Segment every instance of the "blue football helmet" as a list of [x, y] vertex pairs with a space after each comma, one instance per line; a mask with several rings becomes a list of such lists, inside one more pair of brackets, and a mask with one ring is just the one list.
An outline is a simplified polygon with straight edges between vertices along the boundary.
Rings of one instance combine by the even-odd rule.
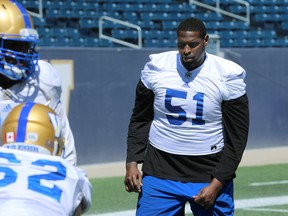
[[37, 31], [33, 27], [33, 23], [31, 17], [21, 4], [14, 0], [0, 0], [0, 68], [0, 73], [8, 78], [12, 80], [25, 80], [38, 69], [38, 65], [39, 55], [35, 49], [38, 42], [38, 35]]

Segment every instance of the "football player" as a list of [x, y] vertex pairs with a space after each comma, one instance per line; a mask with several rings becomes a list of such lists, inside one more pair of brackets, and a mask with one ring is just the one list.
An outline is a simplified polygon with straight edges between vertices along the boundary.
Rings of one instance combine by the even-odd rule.
[[[141, 73], [141, 77], [137, 86], [135, 104], [130, 121], [128, 134], [125, 185], [127, 192], [140, 192], [137, 208], [137, 216], [156, 215], [183, 215], [183, 210], [187, 201], [190, 205], [194, 216], [234, 215], [233, 180], [247, 142], [249, 123], [249, 114], [248, 99], [244, 80], [246, 73], [242, 67], [233, 62], [206, 52], [205, 48], [208, 44], [209, 37], [204, 24], [201, 20], [194, 18], [187, 18], [180, 23], [177, 30], [178, 51], [170, 51], [150, 55], [150, 61], [146, 63]], [[143, 163], [142, 169], [143, 173], [137, 168], [139, 163]]]
[[0, 148], [0, 170], [1, 174], [0, 185], [0, 215], [19, 216], [58, 216], [62, 215], [69, 216], [80, 215], [89, 209], [91, 202], [91, 195], [92, 187], [84, 171], [71, 164], [62, 158], [64, 142], [63, 132], [60, 120], [58, 116], [50, 107], [32, 102], [28, 102], [15, 106], [9, 113], [2, 126], [1, 133], [2, 146]]
[[37, 32], [33, 27], [32, 19], [28, 13], [21, 4], [13, 0], [0, 0], [0, 86], [0, 126], [12, 108], [18, 104], [24, 102], [32, 101], [50, 106], [59, 116], [65, 131], [65, 141], [64, 158], [75, 166], [77, 162], [74, 140], [63, 105], [60, 100], [61, 96], [61, 81], [58, 72], [47, 62], [39, 59], [39, 55], [36, 50], [36, 46], [39, 39]]

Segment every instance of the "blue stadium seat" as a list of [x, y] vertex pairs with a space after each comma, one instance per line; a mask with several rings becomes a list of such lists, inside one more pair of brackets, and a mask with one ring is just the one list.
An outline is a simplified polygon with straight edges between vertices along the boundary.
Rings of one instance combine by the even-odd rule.
[[38, 27], [37, 29], [39, 36], [49, 35], [50, 33], [50, 28], [46, 27]]
[[221, 22], [219, 21], [206, 21], [206, 25], [207, 29], [211, 30], [215, 30], [216, 28], [216, 30], [221, 29]]
[[57, 8], [52, 8], [54, 9], [47, 10], [45, 16], [45, 18], [57, 18], [61, 17], [61, 10]]
[[219, 35], [221, 39], [226, 39], [226, 40], [230, 38], [234, 38], [238, 37], [236, 35], [236, 31], [230, 30], [221, 30], [220, 32], [219, 30]]
[[222, 15], [215, 12], [205, 12], [201, 13], [197, 13], [196, 16], [198, 18], [205, 21], [205, 22], [214, 21], [219, 21], [223, 20], [223, 16]]
[[265, 47], [265, 41], [263, 39], [257, 38], [250, 38], [249, 40], [252, 45], [253, 43], [253, 47]]
[[123, 20], [128, 21], [138, 20], [139, 18], [138, 13], [137, 13], [134, 11], [126, 11], [124, 12], [123, 13]]
[[32, 1], [26, 0], [22, 0], [21, 2], [26, 9], [31, 10], [38, 10], [39, 8], [39, 1]]
[[54, 5], [55, 1], [51, 0], [47, 0], [42, 2], [44, 8], [49, 8], [54, 7]]
[[255, 20], [256, 22], [260, 22], [273, 21], [273, 20], [270, 15], [271, 14], [263, 13], [257, 13], [255, 16]]
[[143, 20], [168, 20], [172, 19], [170, 13], [164, 12], [142, 12], [140, 16]]
[[228, 11], [236, 14], [243, 13], [247, 12], [246, 11], [246, 6], [242, 5], [232, 5], [228, 8], [231, 9]]
[[112, 35], [112, 37], [114, 37], [118, 39], [122, 39], [121, 40], [126, 38], [126, 34], [125, 30], [121, 29], [112, 29], [111, 33]]
[[110, 11], [116, 11], [123, 10], [123, 8], [121, 9], [122, 4], [118, 2], [107, 2], [103, 4], [103, 10]]
[[269, 15], [272, 17], [270, 18], [274, 21], [272, 22], [283, 21], [287, 20], [287, 16], [286, 18], [285, 14], [277, 13], [273, 13]]
[[141, 12], [141, 11], [145, 11], [146, 9], [146, 5], [145, 4], [141, 2], [136, 2], [138, 3], [133, 3], [133, 7], [134, 11]]
[[97, 22], [93, 19], [81, 19], [79, 22], [80, 28], [85, 28], [83, 29], [88, 28], [98, 28], [98, 22]]
[[[138, 25], [142, 28], [143, 35], [144, 47], [154, 46], [175, 47], [170, 38], [175, 38], [175, 31], [180, 21], [188, 17], [197, 17], [203, 20], [206, 24], [208, 30], [212, 33], [219, 33], [222, 47], [262, 47], [266, 45], [268, 47], [280, 47], [287, 46], [287, 42], [283, 37], [288, 34], [288, 0], [247, 0], [250, 4], [250, 9], [251, 21], [250, 25], [243, 21], [238, 20], [192, 4], [187, 1], [163, 0], [143, 0], [139, 1], [127, 0], [72, 0], [68, 1], [64, 0], [43, 0], [44, 14], [45, 18], [41, 19], [33, 17], [34, 24], [43, 40], [40, 43], [47, 46], [74, 44], [80, 46], [119, 46], [115, 43], [100, 42], [95, 39], [84, 39], [79, 32], [80, 31], [86, 35], [93, 35], [97, 34], [99, 18], [104, 15], [112, 17]], [[231, 12], [243, 15], [246, 11], [246, 7], [231, 0], [221, 0], [221, 6]], [[133, 39], [136, 36], [127, 30], [119, 31], [120, 26], [107, 22], [104, 27], [115, 35]], [[38, 7], [36, 1], [26, 0], [22, 0], [23, 4], [30, 8]], [[200, 1], [215, 6], [215, 0], [202, 0]], [[73, 28], [79, 30], [76, 32], [71, 31]], [[59, 38], [53, 35], [60, 36], [64, 36]], [[47, 35], [52, 38], [46, 38]]]
[[186, 12], [170, 12], [170, 16], [171, 20], [174, 20], [179, 22], [188, 17]]
[[141, 28], [148, 29], [161, 29], [161, 23], [153, 21], [154, 20], [149, 21], [145, 20], [138, 20], [133, 24], [135, 24], [141, 27]]
[[283, 47], [288, 47], [288, 39], [286, 38], [278, 38], [277, 41], [278, 46]]
[[114, 37], [120, 39], [137, 39], [138, 37], [138, 32], [136, 30], [132, 29], [113, 29], [112, 32], [112, 37]]
[[86, 46], [95, 47], [99, 46], [100, 41], [101, 40], [96, 37], [86, 37], [85, 40]]
[[51, 29], [50, 33], [55, 36], [60, 36], [67, 35], [66, 30], [67, 29], [59, 27], [55, 27]]
[[178, 26], [179, 23], [176, 21], [163, 21], [163, 30], [168, 30], [172, 29], [176, 30]]
[[163, 34], [164, 36], [166, 31], [159, 30], [147, 29], [146, 29], [142, 31], [142, 34], [143, 38], [149, 39], [149, 40], [153, 38], [157, 38], [162, 37]]
[[126, 29], [126, 34], [127, 38], [137, 39], [138, 37], [138, 31], [134, 29]]
[[98, 1], [99, 0], [92, 1], [94, 0], [90, 1], [92, 0], [82, 0], [80, 1], [78, 0], [80, 4], [78, 4], [78, 8], [81, 9], [79, 8], [84, 9], [101, 9], [100, 5]]
[[172, 3], [170, 9], [171, 12], [188, 12], [193, 13], [191, 12], [196, 12], [197, 7], [194, 5], [186, 4]]
[[277, 40], [276, 40], [272, 38], [273, 39], [264, 39], [264, 43], [266, 47], [273, 47], [278, 46]]
[[100, 39], [99, 40], [99, 47], [114, 47], [115, 44], [112, 42], [108, 40]]
[[251, 45], [250, 41], [248, 39], [244, 38], [236, 38], [232, 41], [234, 42], [230, 45], [233, 47], [250, 47]]
[[249, 33], [250, 38], [266, 38], [270, 39], [276, 37], [276, 32], [273, 30], [265, 30], [259, 29], [261, 30], [250, 30]]
[[144, 39], [144, 41], [143, 45], [146, 47], [157, 47], [158, 41], [158, 39]]
[[281, 28], [284, 30], [288, 30], [288, 19], [287, 21], [281, 22]]
[[47, 27], [47, 24], [45, 19], [43, 18], [34, 17], [33, 18], [32, 17], [34, 24], [36, 28], [41, 27]]
[[222, 29], [243, 29], [241, 30], [249, 29], [249, 26], [246, 22], [242, 21], [222, 21], [220, 26], [221, 26]]
[[92, 8], [93, 9], [83, 10], [82, 11], [81, 13], [80, 11], [79, 9], [79, 13], [80, 13], [82, 14], [78, 16], [80, 17], [78, 18], [85, 19], [98, 19], [102, 16], [104, 15], [108, 15], [108, 12], [102, 11], [101, 12]]

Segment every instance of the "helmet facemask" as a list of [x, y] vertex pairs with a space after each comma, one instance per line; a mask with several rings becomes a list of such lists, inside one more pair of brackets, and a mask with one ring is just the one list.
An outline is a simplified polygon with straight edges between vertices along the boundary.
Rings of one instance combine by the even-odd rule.
[[38, 69], [38, 65], [39, 55], [35, 48], [38, 41], [38, 36], [37, 32], [33, 29], [23, 29], [20, 31], [21, 35], [13, 34], [0, 34], [0, 73], [12, 80], [25, 80]]

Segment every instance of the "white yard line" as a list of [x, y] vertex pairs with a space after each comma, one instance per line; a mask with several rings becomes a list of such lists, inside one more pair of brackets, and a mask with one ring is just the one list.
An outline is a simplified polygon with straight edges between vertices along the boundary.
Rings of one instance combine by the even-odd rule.
[[288, 204], [288, 196], [276, 196], [274, 197], [266, 197], [250, 199], [246, 199], [236, 200], [235, 203], [235, 208], [238, 209], [252, 208], [259, 207], [271, 206], [278, 205], [283, 205]]
[[288, 184], [288, 180], [284, 180], [282, 181], [277, 181], [263, 182], [257, 182], [249, 184], [249, 186], [264, 186], [275, 185], [284, 184]]
[[259, 211], [266, 212], [275, 212], [284, 213], [288, 213], [288, 210], [286, 209], [278, 209], [264, 208], [245, 208], [242, 210], [255, 211], [261, 212]]
[[[270, 206], [279, 205], [283, 205], [288, 204], [288, 196], [277, 196], [273, 197], [267, 197], [250, 199], [246, 199], [236, 200], [235, 203], [235, 207], [236, 209], [253, 210], [257, 211], [258, 209], [253, 209], [251, 208]], [[107, 213], [94, 215], [86, 215], [89, 216], [135, 216], [135, 210], [130, 210], [126, 211], [123, 211]], [[266, 210], [268, 211], [272, 211], [287, 212], [287, 210], [275, 209]], [[191, 213], [191, 211], [189, 205], [185, 208], [185, 213]], [[263, 208], [259, 208], [259, 211], [263, 211]]]

